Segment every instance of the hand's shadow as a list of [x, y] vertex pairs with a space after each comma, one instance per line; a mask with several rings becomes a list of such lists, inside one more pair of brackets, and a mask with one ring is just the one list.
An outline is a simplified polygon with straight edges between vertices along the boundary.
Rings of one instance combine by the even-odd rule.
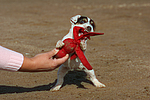
[[[49, 91], [56, 83], [56, 79], [55, 82], [51, 83], [47, 85], [43, 85], [30, 88], [21, 87], [17, 86], [12, 86], [0, 85], [0, 94], [15, 93], [31, 92], [36, 91]], [[87, 89], [80, 83], [83, 82], [84, 82], [92, 84], [92, 82], [87, 79], [86, 78], [87, 74], [83, 71], [70, 71], [69, 73], [68, 71], [68, 75], [67, 73], [64, 79], [64, 83], [63, 86], [74, 84], [78, 86], [78, 88], [82, 88]]]
[[47, 85], [43, 85], [29, 88], [22, 87], [16, 86], [12, 86], [0, 85], [0, 94], [14, 93], [20, 93], [27, 92], [40, 91], [49, 91], [50, 90], [50, 86], [51, 88], [56, 82], [56, 81], [53, 83], [51, 83]]

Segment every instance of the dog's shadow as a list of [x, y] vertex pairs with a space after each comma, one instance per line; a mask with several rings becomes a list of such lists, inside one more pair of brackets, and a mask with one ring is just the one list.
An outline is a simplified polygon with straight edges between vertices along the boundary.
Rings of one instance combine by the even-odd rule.
[[85, 82], [93, 85], [93, 83], [85, 77], [88, 75], [83, 71], [80, 71], [76, 70], [74, 71], [69, 71], [65, 77], [64, 79], [64, 83], [62, 87], [64, 87], [66, 85], [72, 85], [73, 84], [79, 86], [76, 88], [81, 88], [88, 89], [86, 88], [80, 83]]
[[[32, 88], [28, 88], [16, 86], [12, 86], [0, 85], [0, 94], [15, 93], [22, 93], [26, 92], [41, 91], [48, 91], [55, 85], [57, 80], [54, 80], [56, 81], [47, 85], [43, 85], [34, 87]], [[89, 80], [87, 79], [86, 78], [87, 74], [83, 71], [71, 71], [67, 73], [64, 79], [64, 83], [62, 87], [65, 87], [63, 86], [74, 84], [78, 86], [77, 88], [82, 88], [87, 89], [80, 83], [85, 82], [91, 84], [93, 83]]]

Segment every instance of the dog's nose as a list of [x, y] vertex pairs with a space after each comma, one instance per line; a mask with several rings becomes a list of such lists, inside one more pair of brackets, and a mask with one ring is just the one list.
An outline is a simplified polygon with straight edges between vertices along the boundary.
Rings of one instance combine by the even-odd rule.
[[91, 27], [89, 25], [87, 28], [88, 33], [89, 32], [91, 31]]

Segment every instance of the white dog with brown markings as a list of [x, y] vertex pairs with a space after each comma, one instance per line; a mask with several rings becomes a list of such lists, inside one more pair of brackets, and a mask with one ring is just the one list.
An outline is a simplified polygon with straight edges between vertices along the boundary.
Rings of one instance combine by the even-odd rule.
[[[70, 60], [71, 54], [69, 58], [64, 64], [63, 64], [60, 66], [57, 74], [57, 82], [55, 86], [50, 90], [53, 91], [58, 91], [61, 87], [64, 81], [64, 77], [67, 73], [68, 71], [73, 70], [79, 69], [84, 70], [87, 74], [88, 75], [90, 76], [90, 79], [95, 86], [98, 87], [104, 87], [106, 86], [97, 80], [99, 79], [97, 79], [93, 69], [91, 70], [89, 70], [83, 65], [78, 57], [74, 59]], [[56, 45], [56, 48], [62, 48], [64, 45], [63, 40], [67, 39], [68, 38], [74, 39], [73, 34], [73, 30], [74, 26], [78, 26], [82, 27], [88, 32], [94, 32], [95, 28], [95, 24], [93, 20], [85, 16], [77, 15], [73, 17], [72, 16], [70, 23], [71, 21], [71, 28], [69, 32], [66, 36], [63, 37], [63, 39], [58, 41]], [[81, 40], [80, 45], [80, 46], [84, 53], [85, 51], [87, 46], [87, 42], [86, 44], [88, 38], [85, 38]], [[79, 36], [82, 34], [84, 33], [80, 33]]]

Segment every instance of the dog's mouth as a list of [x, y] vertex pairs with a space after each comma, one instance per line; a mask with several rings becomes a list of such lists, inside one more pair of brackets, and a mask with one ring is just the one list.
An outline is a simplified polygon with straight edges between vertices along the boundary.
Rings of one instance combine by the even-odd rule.
[[[85, 37], [80, 39], [81, 41], [85, 41], [89, 39], [88, 37]], [[85, 33], [79, 33], [78, 36], [80, 36], [84, 34]]]
[[[80, 36], [84, 34], [84, 32], [91, 32], [89, 30], [85, 29], [83, 33], [83, 30], [79, 30], [78, 36], [80, 37]], [[88, 37], [85, 37], [80, 39], [82, 41], [84, 41], [88, 39]]]

